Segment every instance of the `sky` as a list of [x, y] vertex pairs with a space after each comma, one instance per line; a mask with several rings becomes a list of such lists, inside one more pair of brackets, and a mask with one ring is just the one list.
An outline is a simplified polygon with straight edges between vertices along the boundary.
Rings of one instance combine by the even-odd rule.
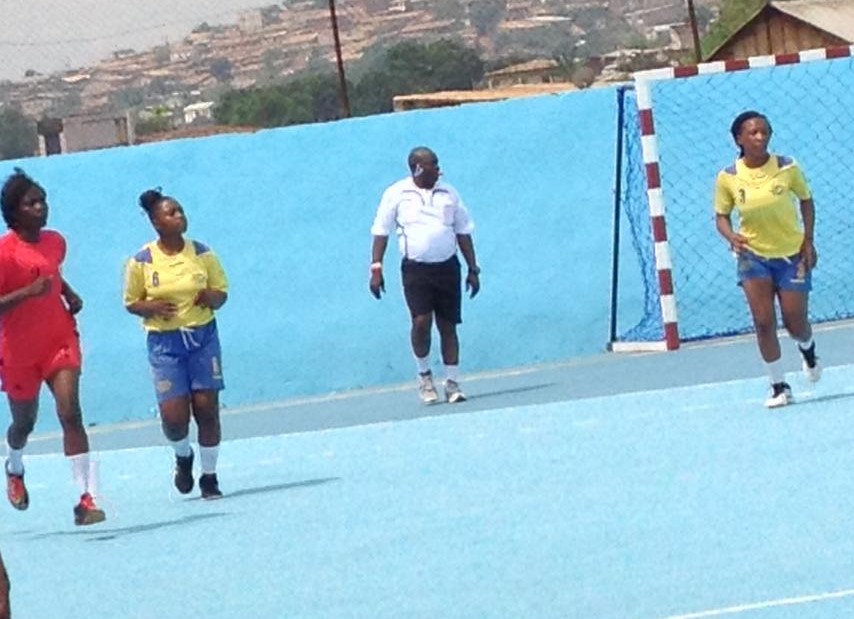
[[109, 57], [114, 51], [130, 48], [140, 51], [172, 40], [179, 40], [202, 22], [213, 24], [233, 23], [240, 11], [275, 4], [275, 0], [149, 0], [142, 2], [123, 0], [0, 0], [0, 79], [20, 79], [29, 68], [42, 73], [76, 69]]

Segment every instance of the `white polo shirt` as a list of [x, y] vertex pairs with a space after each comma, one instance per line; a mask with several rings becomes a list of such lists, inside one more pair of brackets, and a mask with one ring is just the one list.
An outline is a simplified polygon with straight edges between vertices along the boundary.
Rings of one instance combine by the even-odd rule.
[[390, 236], [391, 232], [397, 230], [400, 253], [405, 257], [418, 262], [434, 263], [446, 261], [457, 253], [457, 234], [472, 234], [474, 225], [457, 191], [449, 185], [439, 182], [431, 189], [420, 189], [410, 176], [393, 184], [384, 192], [370, 232], [376, 236]]

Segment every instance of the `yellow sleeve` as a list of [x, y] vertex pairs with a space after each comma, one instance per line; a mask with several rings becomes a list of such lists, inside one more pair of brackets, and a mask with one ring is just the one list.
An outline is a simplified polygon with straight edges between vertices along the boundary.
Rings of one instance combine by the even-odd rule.
[[200, 256], [208, 275], [208, 287], [217, 290], [224, 292], [228, 292], [228, 282], [223, 268], [219, 260], [212, 251], [208, 251]]
[[732, 212], [735, 203], [734, 198], [726, 178], [726, 173], [722, 171], [717, 176], [715, 184], [714, 209], [717, 214], [728, 215]]
[[809, 186], [801, 169], [796, 163], [790, 170], [790, 190], [801, 200], [806, 200], [811, 198], [812, 196]]
[[127, 306], [135, 302], [146, 298], [145, 281], [143, 268], [143, 264], [132, 258], [127, 261], [125, 270], [124, 299], [124, 305]]

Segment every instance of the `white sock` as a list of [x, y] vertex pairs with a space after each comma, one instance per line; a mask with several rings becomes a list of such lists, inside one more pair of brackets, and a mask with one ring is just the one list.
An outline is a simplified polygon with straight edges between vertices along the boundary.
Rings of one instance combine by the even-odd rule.
[[212, 474], [216, 472], [216, 469], [218, 457], [219, 446], [207, 447], [199, 445], [199, 449], [201, 470], [203, 474]]
[[765, 362], [766, 370], [772, 384], [785, 382], [785, 374], [782, 365], [782, 358], [781, 358], [771, 362]]
[[458, 371], [459, 365], [447, 365], [447, 363], [444, 367], [446, 381], [449, 380], [456, 382], [458, 382]]
[[7, 461], [8, 459], [7, 470], [16, 475], [22, 475], [24, 471], [23, 462], [23, 449], [13, 449], [7, 445]]
[[89, 486], [90, 460], [88, 452], [67, 457], [72, 467], [72, 475], [75, 482], [80, 490], [81, 495], [90, 491]]
[[99, 481], [98, 460], [90, 460], [89, 467], [87, 484], [89, 493], [93, 498], [99, 496]]
[[798, 342], [797, 344], [801, 351], [806, 351], [810, 349], [814, 344], [814, 340], [812, 336], [806, 341], [804, 342]]
[[424, 357], [419, 357], [415, 356], [415, 358], [419, 374], [424, 374], [430, 371], [430, 360], [429, 355]]
[[192, 451], [190, 445], [189, 434], [183, 438], [177, 441], [169, 441], [176, 455], [180, 457], [189, 457]]

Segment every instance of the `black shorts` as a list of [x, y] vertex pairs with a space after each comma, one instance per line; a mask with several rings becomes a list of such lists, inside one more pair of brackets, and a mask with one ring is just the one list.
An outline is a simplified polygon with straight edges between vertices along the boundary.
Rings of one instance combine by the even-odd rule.
[[424, 263], [403, 259], [401, 267], [404, 295], [411, 314], [415, 316], [435, 313], [438, 317], [455, 324], [461, 324], [461, 308], [462, 300], [460, 263], [456, 255], [446, 261], [438, 263]]

